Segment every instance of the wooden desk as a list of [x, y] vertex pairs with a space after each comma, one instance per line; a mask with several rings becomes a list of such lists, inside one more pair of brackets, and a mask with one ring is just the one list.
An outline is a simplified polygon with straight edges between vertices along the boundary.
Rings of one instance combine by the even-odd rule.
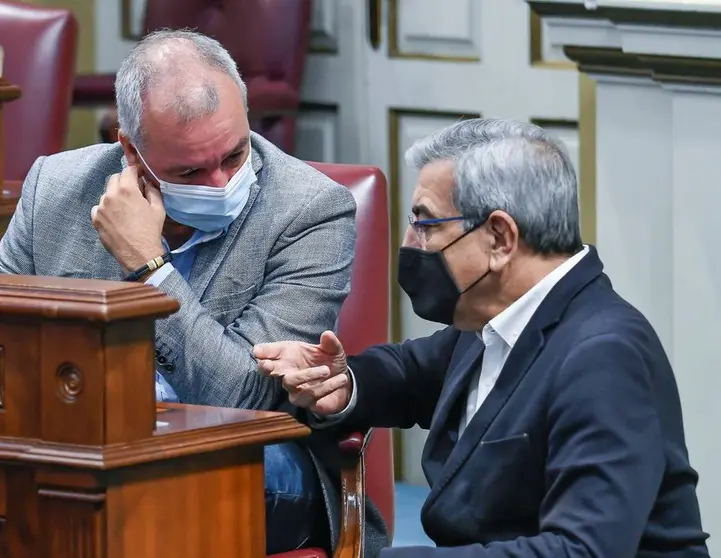
[[177, 302], [147, 285], [88, 280], [13, 276], [0, 276], [0, 468], [4, 482], [0, 483], [4, 519], [0, 555], [15, 558], [265, 558], [264, 445], [306, 436], [310, 431], [286, 414], [172, 404], [156, 406], [154, 399], [154, 319], [177, 311]]

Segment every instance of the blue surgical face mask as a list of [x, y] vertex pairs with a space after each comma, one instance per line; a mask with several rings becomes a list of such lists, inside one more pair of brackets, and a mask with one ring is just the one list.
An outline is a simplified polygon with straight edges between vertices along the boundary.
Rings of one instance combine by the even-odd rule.
[[175, 184], [162, 180], [152, 171], [138, 150], [138, 155], [145, 166], [158, 183], [162, 195], [166, 213], [173, 220], [184, 225], [206, 232], [214, 232], [226, 229], [240, 214], [244, 208], [249, 198], [251, 186], [255, 183], [256, 177], [252, 167], [250, 149], [246, 161], [223, 188], [212, 187], [201, 185]]

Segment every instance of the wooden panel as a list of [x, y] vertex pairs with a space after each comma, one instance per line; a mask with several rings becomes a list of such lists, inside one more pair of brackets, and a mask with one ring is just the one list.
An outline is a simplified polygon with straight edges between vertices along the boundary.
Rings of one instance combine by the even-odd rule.
[[39, 506], [42, 510], [40, 524], [42, 536], [42, 556], [72, 556], [78, 558], [101, 558], [105, 556], [105, 521], [104, 494], [72, 490], [60, 490], [49, 488], [40, 488], [38, 492], [39, 496]]
[[297, 122], [296, 146], [294, 155], [302, 160], [324, 162], [339, 162], [339, 136], [337, 107], [330, 105], [306, 105], [302, 106]]
[[434, 0], [390, 0], [388, 9], [389, 17], [389, 57], [394, 58], [408, 58], [431, 59], [461, 62], [465, 61], [474, 62], [480, 60], [481, 54], [479, 17], [482, 3], [476, 0], [445, 0], [441, 2]]
[[40, 388], [39, 359], [39, 329], [36, 325], [25, 323], [12, 323], [8, 324], [0, 324], [0, 343], [4, 348], [5, 388], [5, 407], [0, 414], [0, 435], [18, 437], [39, 437], [40, 429], [40, 401], [37, 393]]
[[68, 323], [45, 323], [41, 329], [41, 383], [42, 401], [41, 434], [42, 439], [65, 443], [89, 443], [96, 446], [103, 443], [103, 429], [105, 421], [103, 410], [105, 404], [103, 358], [100, 345], [100, 331], [91, 329], [84, 325]]
[[242, 454], [235, 450], [204, 456], [196, 456], [168, 462], [161, 468], [141, 467], [118, 471], [107, 494], [108, 520], [108, 558], [155, 558], [161, 556], [172, 556], [176, 558], [195, 558], [199, 557], [228, 558], [244, 557], [259, 558], [265, 555], [265, 527], [263, 457], [262, 447], [245, 450]]

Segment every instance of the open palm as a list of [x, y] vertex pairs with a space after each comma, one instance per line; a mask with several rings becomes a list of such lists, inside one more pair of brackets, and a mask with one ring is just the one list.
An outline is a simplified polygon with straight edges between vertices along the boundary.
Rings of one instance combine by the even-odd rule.
[[320, 415], [334, 414], [343, 410], [350, 399], [351, 388], [348, 376], [348, 371], [345, 352], [340, 342], [332, 332], [327, 331], [321, 336], [320, 343], [316, 345], [298, 342], [282, 342], [263, 344], [254, 347], [254, 354], [258, 361], [258, 368], [260, 372], [270, 376], [282, 378], [283, 387], [289, 394], [289, 401], [296, 406], [306, 408]]

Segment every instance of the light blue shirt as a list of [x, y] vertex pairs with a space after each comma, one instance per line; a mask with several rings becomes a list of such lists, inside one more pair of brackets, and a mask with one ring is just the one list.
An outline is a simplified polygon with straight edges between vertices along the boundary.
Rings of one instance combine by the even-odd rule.
[[[178, 248], [172, 251], [173, 255], [172, 263], [168, 263], [159, 268], [145, 283], [157, 287], [164, 281], [173, 270], [177, 270], [187, 283], [197, 254], [197, 249], [200, 244], [213, 240], [225, 234], [227, 230], [216, 231], [211, 233], [196, 230], [188, 241]], [[179, 402], [178, 396], [159, 370], [156, 368], [155, 375], [156, 379], [155, 388], [157, 401]], [[167, 250], [167, 244], [163, 238], [163, 243]]]

